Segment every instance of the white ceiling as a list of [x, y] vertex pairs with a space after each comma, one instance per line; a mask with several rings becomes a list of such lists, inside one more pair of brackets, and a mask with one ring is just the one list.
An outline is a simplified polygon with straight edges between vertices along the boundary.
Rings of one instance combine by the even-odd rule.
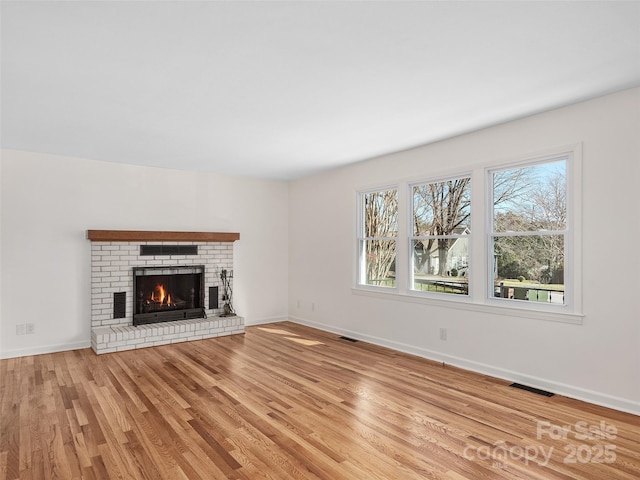
[[619, 90], [640, 85], [640, 2], [447, 2], [357, 1], [237, 2], [153, 1], [1, 2], [2, 38], [2, 147], [108, 161], [278, 179], [292, 179], [337, 166], [420, 145]]

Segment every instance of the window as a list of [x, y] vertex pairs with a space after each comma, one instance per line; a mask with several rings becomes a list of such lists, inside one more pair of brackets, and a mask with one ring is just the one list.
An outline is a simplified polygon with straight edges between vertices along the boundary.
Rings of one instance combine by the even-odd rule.
[[408, 302], [489, 313], [574, 323], [582, 323], [581, 269], [578, 261], [581, 257], [581, 239], [575, 234], [581, 231], [581, 145], [575, 145], [551, 150], [544, 156], [523, 158], [517, 162], [475, 166], [429, 179], [412, 179], [358, 192], [357, 263], [355, 294], [392, 298]]
[[489, 177], [491, 195], [489, 240], [491, 265], [489, 276], [490, 296], [515, 301], [565, 305], [565, 255], [567, 248], [567, 155], [545, 160], [534, 164], [491, 171]]
[[469, 243], [471, 220], [471, 177], [466, 176], [438, 182], [415, 184], [411, 186], [412, 205], [411, 246], [411, 275], [410, 288], [415, 291], [437, 292], [451, 294], [468, 295]]
[[396, 288], [396, 281], [395, 277], [398, 224], [398, 191], [396, 187], [384, 190], [368, 192], [359, 194], [359, 209], [360, 215], [358, 232], [359, 254], [358, 284], [365, 285]]

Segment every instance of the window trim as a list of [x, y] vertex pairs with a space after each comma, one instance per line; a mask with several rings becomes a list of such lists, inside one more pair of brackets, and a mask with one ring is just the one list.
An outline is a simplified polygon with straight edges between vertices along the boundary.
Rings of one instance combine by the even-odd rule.
[[[502, 315], [517, 318], [558, 322], [572, 324], [583, 324], [582, 304], [582, 142], [560, 146], [526, 154], [472, 164], [430, 175], [418, 175], [396, 179], [392, 182], [355, 189], [358, 226], [361, 220], [361, 194], [393, 188], [398, 190], [398, 227], [395, 288], [359, 284], [359, 226], [355, 229], [356, 247], [353, 258], [356, 271], [351, 290], [354, 295], [488, 314]], [[502, 299], [488, 297], [488, 273], [491, 257], [487, 255], [489, 232], [487, 208], [492, 200], [486, 179], [488, 172], [536, 163], [545, 159], [567, 156], [567, 230], [564, 247], [570, 254], [569, 258], [565, 257], [565, 274], [566, 288], [564, 305], [548, 305], [535, 302], [506, 302]], [[412, 237], [405, 234], [411, 224], [412, 206], [411, 191], [412, 185], [465, 176], [471, 176], [471, 202], [473, 213], [469, 251], [469, 294], [465, 296], [432, 292], [428, 295], [411, 290], [409, 282], [411, 274], [412, 262], [410, 249]]]
[[540, 320], [572, 324], [582, 324], [584, 316], [582, 313], [557, 311], [543, 311], [511, 305], [483, 303], [478, 302], [455, 295], [439, 294], [431, 296], [417, 295], [410, 292], [401, 292], [383, 291], [364, 288], [352, 287], [353, 295], [411, 303], [429, 306], [481, 313], [528, 319]]
[[[579, 180], [573, 177], [575, 170], [573, 165], [577, 157], [576, 152], [578, 148], [574, 147], [559, 149], [541, 155], [531, 156], [522, 160], [485, 167], [485, 232], [484, 236], [485, 244], [485, 301], [490, 305], [520, 309], [528, 311], [553, 312], [558, 313], [566, 312], [575, 314], [582, 310], [576, 310], [574, 293], [576, 274], [574, 267], [574, 239], [575, 219], [574, 212], [578, 207], [574, 194], [574, 185]], [[493, 296], [493, 249], [492, 239], [495, 237], [541, 235], [540, 231], [506, 232], [494, 232], [493, 179], [493, 173], [498, 172], [536, 166], [561, 160], [565, 162], [567, 219], [564, 231], [544, 231], [543, 235], [559, 234], [564, 236], [565, 287], [563, 304], [534, 303], [502, 298]]]
[[[407, 277], [407, 294], [427, 297], [440, 298], [448, 298], [453, 297], [459, 300], [467, 301], [472, 298], [473, 290], [472, 282], [470, 280], [470, 274], [472, 270], [473, 232], [471, 225], [473, 218], [473, 194], [474, 178], [473, 171], [466, 170], [461, 173], [457, 174], [435, 176], [430, 178], [417, 181], [407, 182], [407, 228], [408, 248], [407, 269], [406, 275]], [[416, 186], [433, 184], [462, 179], [468, 178], [470, 183], [469, 187], [470, 201], [470, 205], [469, 234], [429, 235], [414, 236], [413, 222], [414, 208], [415, 207], [413, 191]], [[442, 292], [419, 291], [413, 288], [414, 284], [413, 259], [413, 243], [415, 240], [430, 239], [438, 239], [441, 238], [466, 238], [468, 242], [467, 248], [468, 252], [467, 294], [454, 294]]]
[[396, 242], [396, 270], [398, 265], [398, 246], [400, 242], [400, 227], [399, 223], [400, 215], [400, 206], [398, 203], [397, 212], [398, 221], [397, 230], [398, 234], [394, 237], [364, 237], [364, 204], [363, 199], [366, 194], [375, 193], [391, 190], [395, 190], [399, 200], [400, 188], [398, 184], [388, 184], [379, 187], [375, 187], [359, 190], [356, 193], [357, 222], [356, 229], [356, 257], [355, 288], [389, 293], [394, 292], [399, 293], [398, 276], [396, 271], [396, 282], [393, 287], [369, 284], [366, 283], [366, 263], [363, 257], [364, 251], [361, 247], [362, 242], [369, 240], [391, 240]]

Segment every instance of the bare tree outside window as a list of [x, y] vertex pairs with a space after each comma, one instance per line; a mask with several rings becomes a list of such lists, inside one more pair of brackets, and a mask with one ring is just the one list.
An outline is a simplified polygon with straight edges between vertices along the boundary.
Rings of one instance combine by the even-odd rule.
[[468, 294], [467, 270], [469, 266], [469, 246], [468, 239], [470, 232], [471, 206], [471, 177], [462, 177], [439, 182], [417, 184], [412, 187], [413, 205], [413, 224], [412, 241], [413, 263], [413, 290], [436, 291], [447, 293]]
[[[493, 173], [493, 186], [494, 204], [492, 237], [494, 260], [493, 279], [495, 296], [520, 300], [530, 300], [554, 303], [564, 303], [565, 236], [567, 227], [566, 160], [543, 163]], [[525, 179], [510, 187], [514, 195], [504, 198], [505, 185], [519, 176]]]
[[[511, 299], [564, 304], [564, 278], [566, 243], [568, 231], [567, 194], [567, 173], [568, 153], [564, 155], [519, 166], [489, 170], [488, 227], [489, 255], [487, 279], [493, 296]], [[436, 181], [410, 184], [409, 197], [409, 269], [411, 290], [462, 295], [469, 295], [470, 250], [472, 205], [471, 198], [472, 177], [468, 175]], [[396, 258], [398, 242], [398, 188], [389, 188], [359, 193], [360, 223], [358, 229], [359, 260], [358, 284], [396, 288]], [[400, 265], [400, 273], [407, 271]]]
[[395, 286], [395, 265], [398, 228], [398, 194], [397, 189], [379, 191], [362, 194], [362, 209], [363, 219], [361, 243], [361, 253], [364, 263], [364, 277], [360, 281], [364, 284], [391, 287]]
[[[468, 251], [471, 232], [471, 177], [461, 177], [443, 181], [414, 185], [412, 189], [413, 199], [413, 230], [412, 234], [413, 258], [413, 289], [462, 294], [468, 294], [469, 255]], [[531, 171], [525, 169], [516, 169], [502, 172], [494, 178], [494, 194], [493, 205], [498, 206], [516, 202], [531, 195], [532, 187]]]

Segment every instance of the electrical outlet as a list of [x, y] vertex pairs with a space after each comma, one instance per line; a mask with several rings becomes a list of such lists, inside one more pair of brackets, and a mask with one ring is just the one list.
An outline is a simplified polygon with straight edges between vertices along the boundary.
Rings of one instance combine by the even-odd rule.
[[26, 326], [26, 334], [34, 334], [35, 332], [35, 324], [33, 323], [27, 323]]
[[447, 329], [445, 328], [440, 328], [440, 340], [446, 341], [447, 339]]
[[300, 300], [297, 300], [297, 307], [299, 310], [300, 306]]
[[315, 310], [315, 304], [313, 301], [311, 304], [311, 311], [314, 312]]
[[20, 325], [16, 325], [16, 335], [24, 335], [26, 332], [25, 324], [18, 324]]

